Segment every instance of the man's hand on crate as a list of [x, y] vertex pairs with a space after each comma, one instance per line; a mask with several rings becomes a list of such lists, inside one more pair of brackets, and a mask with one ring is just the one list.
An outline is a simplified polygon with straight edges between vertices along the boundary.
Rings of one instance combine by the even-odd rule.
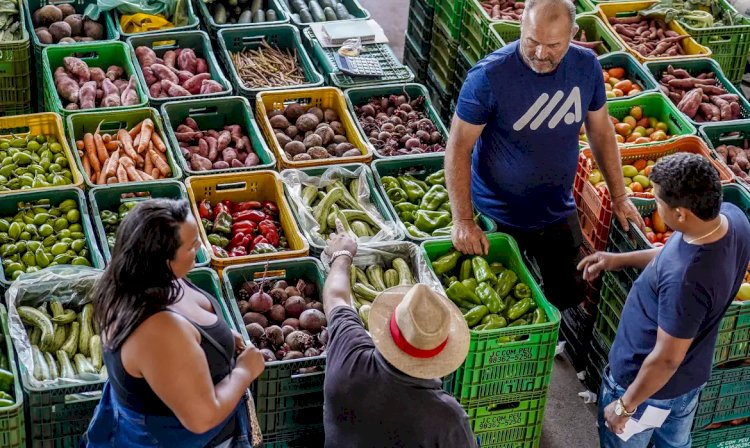
[[642, 217], [635, 206], [626, 195], [624, 195], [614, 198], [612, 202], [613, 212], [622, 227], [625, 231], [629, 231], [629, 221], [634, 222], [639, 228], [643, 229], [645, 225]]

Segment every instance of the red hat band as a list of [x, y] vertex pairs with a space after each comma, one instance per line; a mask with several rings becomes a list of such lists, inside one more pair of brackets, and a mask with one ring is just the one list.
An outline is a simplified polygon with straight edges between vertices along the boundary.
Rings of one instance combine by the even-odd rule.
[[410, 356], [423, 359], [435, 357], [444, 349], [448, 341], [448, 337], [439, 345], [433, 349], [427, 350], [420, 349], [414, 346], [405, 339], [398, 326], [396, 319], [396, 313], [394, 312], [391, 317], [390, 322], [390, 333], [394, 342], [399, 349]]

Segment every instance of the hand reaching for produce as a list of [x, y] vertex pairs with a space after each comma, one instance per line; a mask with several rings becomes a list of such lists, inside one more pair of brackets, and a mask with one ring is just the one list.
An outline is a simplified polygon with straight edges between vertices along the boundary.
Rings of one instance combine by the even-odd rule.
[[235, 330], [231, 330], [234, 338], [235, 352], [236, 355], [240, 355], [246, 348], [246, 344], [241, 334]]
[[235, 369], [243, 369], [253, 380], [261, 375], [265, 367], [265, 360], [259, 349], [252, 345], [247, 345], [239, 355], [236, 360], [236, 364]]
[[489, 243], [486, 236], [479, 226], [472, 220], [455, 220], [453, 224], [452, 235], [452, 241], [455, 248], [464, 254], [482, 255], [484, 256], [488, 255]]
[[614, 214], [625, 231], [628, 231], [630, 227], [629, 222], [630, 221], [634, 222], [641, 230], [645, 227], [644, 220], [634, 205], [625, 194], [614, 200], [612, 204]]
[[357, 246], [357, 241], [350, 233], [346, 231], [342, 222], [338, 219], [336, 219], [336, 233], [329, 239], [325, 251], [330, 256], [338, 251], [347, 250], [352, 256], [356, 256]]
[[582, 272], [583, 279], [590, 282], [598, 278], [601, 273], [605, 271], [611, 271], [619, 269], [620, 267], [616, 260], [616, 256], [613, 254], [605, 252], [597, 252], [586, 257], [578, 264], [577, 269]]

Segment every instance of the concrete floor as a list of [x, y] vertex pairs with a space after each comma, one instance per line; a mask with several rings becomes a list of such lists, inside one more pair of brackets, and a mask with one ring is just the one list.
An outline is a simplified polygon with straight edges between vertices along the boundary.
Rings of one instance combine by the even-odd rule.
[[[584, 391], [585, 387], [579, 382], [573, 367], [564, 356], [556, 358], [548, 396], [540, 448], [593, 448], [598, 446], [598, 438], [596, 424], [596, 404], [584, 404], [578, 393]], [[409, 0], [359, 0], [384, 30], [390, 41], [391, 46], [398, 57], [402, 57], [405, 31], [408, 19]]]

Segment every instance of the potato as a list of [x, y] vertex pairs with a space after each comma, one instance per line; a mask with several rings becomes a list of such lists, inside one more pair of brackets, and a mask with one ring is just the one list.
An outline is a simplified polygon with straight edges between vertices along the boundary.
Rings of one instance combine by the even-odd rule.
[[301, 142], [293, 141], [288, 143], [284, 146], [284, 150], [288, 153], [293, 157], [297, 155], [306, 151], [305, 145]]
[[335, 135], [333, 141], [335, 143], [347, 143], [348, 141], [348, 139], [343, 135]]
[[333, 121], [329, 123], [330, 128], [333, 130], [336, 135], [344, 135], [346, 134], [344, 126], [340, 122], [336, 121]]
[[307, 113], [310, 114], [314, 115], [318, 118], [319, 122], [324, 120], [325, 118], [324, 113], [321, 109], [316, 107], [311, 107], [313, 108], [308, 109]]
[[315, 134], [311, 134], [304, 138], [303, 144], [304, 144], [306, 148], [309, 148], [323, 146], [323, 140], [320, 135]]
[[49, 31], [53, 38], [56, 42], [66, 37], [71, 37], [72, 33], [71, 27], [68, 23], [63, 21], [53, 23], [49, 28]]
[[326, 124], [322, 124], [324, 125], [318, 127], [314, 134], [320, 136], [322, 141], [322, 145], [327, 145], [333, 142], [335, 136], [334, 131]]
[[361, 156], [362, 154], [360, 150], [356, 148], [354, 148], [347, 151], [341, 156], [342, 158], [349, 157], [354, 157]]
[[285, 133], [290, 139], [295, 137], [298, 133], [299, 132], [297, 127], [293, 125], [290, 125], [290, 126], [286, 128]]
[[335, 110], [331, 109], [326, 109], [324, 112], [324, 118], [326, 122], [329, 122], [338, 121], [339, 119], [338, 115]]
[[291, 159], [294, 161], [305, 161], [312, 160], [312, 158], [309, 154], [305, 153], [301, 153], [296, 155]]
[[313, 159], [321, 159], [330, 158], [331, 156], [325, 148], [318, 146], [315, 147], [309, 148], [307, 152], [312, 158]]
[[65, 37], [58, 42], [58, 43], [63, 44], [72, 43], [76, 43], [76, 42], [73, 38], [69, 37]]
[[52, 5], [47, 5], [37, 10], [34, 14], [35, 20], [33, 20], [35, 26], [48, 26], [56, 22], [63, 20], [63, 14], [61, 10], [56, 6]]
[[288, 106], [283, 112], [287, 118], [290, 122], [294, 122], [301, 116], [305, 113], [304, 109], [301, 105], [297, 103], [293, 103]]
[[64, 18], [68, 17], [68, 16], [76, 14], [75, 8], [71, 4], [67, 3], [63, 3], [55, 6], [62, 12]]
[[316, 128], [320, 121], [316, 115], [307, 113], [298, 118], [295, 124], [299, 131], [304, 132], [312, 131]]
[[95, 21], [89, 19], [85, 19], [83, 26], [84, 34], [89, 37], [95, 40], [102, 40], [104, 37], [104, 27], [99, 23]]
[[83, 22], [84, 20], [82, 15], [78, 14], [72, 14], [65, 17], [64, 22], [70, 26], [72, 36], [78, 36], [82, 34], [83, 28]]
[[277, 115], [270, 118], [270, 123], [272, 127], [271, 128], [284, 130], [285, 129], [290, 125], [288, 120], [287, 119], [284, 115]]
[[292, 139], [285, 134], [278, 132], [275, 135], [275, 136], [278, 142], [281, 147], [285, 147], [286, 145], [292, 141]]
[[50, 33], [46, 28], [38, 28], [35, 32], [41, 44], [52, 44], [55, 42], [53, 37]]

